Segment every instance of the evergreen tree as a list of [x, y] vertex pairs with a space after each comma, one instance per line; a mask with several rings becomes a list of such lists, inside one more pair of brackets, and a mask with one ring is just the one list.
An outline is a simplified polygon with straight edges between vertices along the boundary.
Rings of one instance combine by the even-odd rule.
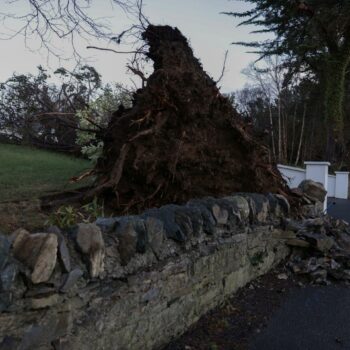
[[350, 0], [309, 0], [308, 2], [291, 0], [242, 0], [253, 5], [250, 11], [225, 13], [242, 19], [240, 25], [252, 25], [260, 27], [252, 33], [271, 33], [275, 34], [274, 38], [266, 41], [247, 43], [243, 42], [235, 43], [255, 48], [262, 57], [273, 55], [283, 55], [294, 70], [314, 72], [318, 77], [324, 92], [324, 113], [328, 131], [327, 153], [329, 160], [334, 160], [334, 156], [343, 154], [344, 139], [343, 134], [344, 122], [343, 111], [346, 73], [350, 63]]

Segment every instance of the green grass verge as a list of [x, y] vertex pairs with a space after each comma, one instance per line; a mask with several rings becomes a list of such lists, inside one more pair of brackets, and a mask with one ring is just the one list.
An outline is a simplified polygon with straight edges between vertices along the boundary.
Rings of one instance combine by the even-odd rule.
[[63, 154], [21, 146], [4, 144], [0, 144], [0, 202], [16, 200], [26, 200], [39, 197], [51, 193], [74, 189], [89, 184], [85, 181], [77, 184], [69, 184], [69, 179], [80, 174], [91, 167], [91, 163], [85, 160], [72, 157]]

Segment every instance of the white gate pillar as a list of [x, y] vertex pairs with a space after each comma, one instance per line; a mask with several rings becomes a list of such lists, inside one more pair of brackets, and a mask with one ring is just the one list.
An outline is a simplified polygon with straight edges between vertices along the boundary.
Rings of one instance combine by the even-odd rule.
[[[323, 162], [307, 161], [303, 163], [306, 165], [306, 179], [309, 180], [322, 183], [326, 191], [328, 192], [328, 169], [331, 163], [327, 162]], [[327, 194], [323, 205], [324, 211], [326, 211], [327, 207]]]
[[349, 172], [345, 172], [337, 171], [335, 172], [336, 176], [335, 194], [335, 198], [346, 199], [348, 198], [348, 192]]

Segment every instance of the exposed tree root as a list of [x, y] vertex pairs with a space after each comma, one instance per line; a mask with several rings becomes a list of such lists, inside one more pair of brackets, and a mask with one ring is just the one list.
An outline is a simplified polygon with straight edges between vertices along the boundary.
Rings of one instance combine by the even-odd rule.
[[178, 29], [167, 26], [154, 26], [150, 25], [142, 36], [149, 48], [148, 57], [154, 61], [154, 72], [147, 80], [146, 86], [136, 92], [132, 109], [120, 108], [114, 115], [104, 135], [104, 146], [103, 155], [95, 169], [97, 179], [96, 186], [88, 193], [89, 197], [97, 194], [102, 195], [107, 199], [107, 203], [121, 212], [137, 212], [149, 207], [162, 205], [168, 203], [181, 203], [196, 197], [229, 195], [234, 192], [271, 192], [289, 194], [288, 190], [275, 165], [269, 163], [268, 151], [254, 135], [250, 126], [237, 113], [227, 98], [221, 95], [214, 81], [204, 72], [200, 63], [193, 55], [186, 39]]

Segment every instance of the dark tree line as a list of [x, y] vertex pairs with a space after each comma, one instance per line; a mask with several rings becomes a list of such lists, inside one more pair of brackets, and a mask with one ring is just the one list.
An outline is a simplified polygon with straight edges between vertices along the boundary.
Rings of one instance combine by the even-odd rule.
[[[263, 136], [265, 142], [269, 147], [271, 158], [277, 162], [292, 165], [302, 165], [305, 160], [325, 160], [327, 143], [327, 123], [323, 118], [324, 106], [323, 102], [324, 94], [321, 84], [314, 75], [294, 74], [292, 80], [288, 74], [288, 70], [281, 65], [279, 59], [270, 59], [263, 62], [250, 65], [244, 72], [249, 79], [249, 83], [242, 89], [232, 94], [231, 98], [236, 107], [245, 118], [250, 118], [259, 134]], [[345, 94], [343, 109], [344, 119], [343, 133], [344, 137], [344, 150], [342, 157], [333, 162], [336, 170], [350, 165], [350, 76], [346, 75]]]
[[[311, 0], [305, 1], [293, 0], [289, 1], [279, 0], [244, 0], [253, 6], [249, 11], [239, 13], [235, 12], [228, 14], [241, 19], [241, 25], [253, 25], [257, 29], [252, 33], [271, 33], [275, 35], [271, 40], [238, 43], [252, 48], [264, 58], [273, 55], [277, 55], [282, 58], [284, 67], [288, 68], [288, 73], [292, 78], [297, 72], [311, 77], [316, 83], [322, 96], [317, 103], [320, 107], [318, 124], [323, 123], [316, 132], [326, 131], [326, 135], [322, 135], [323, 145], [323, 158], [335, 162], [342, 163], [347, 155], [347, 136], [344, 131], [347, 127], [347, 114], [345, 108], [348, 83], [348, 70], [350, 62], [350, 2], [346, 0]], [[306, 117], [309, 122], [310, 118], [311, 109], [309, 107]]]
[[320, 115], [322, 112], [322, 108], [319, 103], [320, 99], [319, 90], [317, 84], [311, 80], [305, 80], [297, 86], [291, 86], [287, 88], [283, 88], [279, 95], [272, 98], [268, 97], [262, 87], [254, 85], [249, 85], [234, 94], [235, 102], [237, 109], [245, 116], [251, 119], [258, 133], [263, 136], [265, 142], [269, 147], [271, 159], [279, 163], [295, 165], [301, 165], [306, 160], [324, 160], [324, 139], [326, 136], [326, 130], [320, 122]]

